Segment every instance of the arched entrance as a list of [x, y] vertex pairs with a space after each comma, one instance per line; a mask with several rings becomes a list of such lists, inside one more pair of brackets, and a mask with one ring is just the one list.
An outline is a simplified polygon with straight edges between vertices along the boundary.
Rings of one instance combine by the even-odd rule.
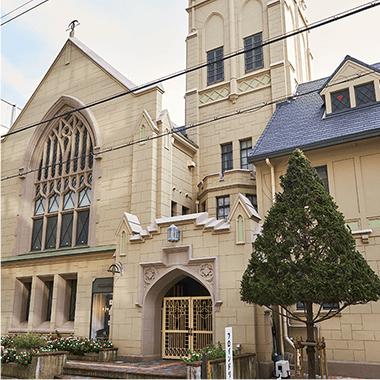
[[205, 345], [213, 339], [213, 313], [214, 299], [213, 290], [209, 283], [186, 269], [178, 268], [171, 268], [164, 274], [156, 279], [146, 291], [143, 308], [142, 345], [141, 353], [146, 360], [164, 358], [177, 358], [188, 354], [188, 350], [199, 345]]
[[207, 289], [198, 282], [189, 277], [185, 277], [170, 288], [163, 299], [162, 304], [162, 359], [176, 359], [182, 356], [188, 356], [188, 349], [193, 350], [198, 347], [203, 347], [212, 340], [213, 329], [212, 326], [212, 299]]

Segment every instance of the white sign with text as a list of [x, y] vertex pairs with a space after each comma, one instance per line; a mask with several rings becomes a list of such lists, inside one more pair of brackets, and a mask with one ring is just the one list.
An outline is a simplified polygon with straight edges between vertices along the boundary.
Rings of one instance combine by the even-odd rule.
[[226, 361], [226, 379], [233, 379], [233, 348], [232, 331], [232, 327], [226, 327], [225, 330], [225, 341]]

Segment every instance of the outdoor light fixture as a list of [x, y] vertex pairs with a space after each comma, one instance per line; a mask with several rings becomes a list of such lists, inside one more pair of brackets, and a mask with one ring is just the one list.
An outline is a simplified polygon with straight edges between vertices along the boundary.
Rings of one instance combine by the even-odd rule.
[[122, 277], [124, 273], [124, 269], [122, 263], [119, 261], [115, 261], [117, 262], [112, 263], [108, 269], [107, 272], [111, 272], [114, 276], [115, 274], [116, 273], [120, 273]]
[[179, 240], [179, 230], [173, 223], [169, 228], [168, 226], [167, 235], [167, 240], [171, 242], [178, 242]]

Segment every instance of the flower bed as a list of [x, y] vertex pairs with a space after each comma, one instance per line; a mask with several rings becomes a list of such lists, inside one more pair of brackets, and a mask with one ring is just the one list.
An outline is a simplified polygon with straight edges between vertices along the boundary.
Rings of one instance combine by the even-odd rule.
[[[29, 365], [32, 361], [32, 355], [36, 354], [63, 351], [67, 351], [69, 354], [83, 357], [86, 353], [93, 352], [98, 353], [103, 350], [113, 348], [113, 344], [111, 342], [102, 340], [97, 340], [86, 338], [70, 336], [68, 337], [62, 337], [57, 330], [56, 334], [44, 336], [42, 334], [34, 335], [30, 333], [25, 335], [18, 334], [3, 336], [1, 338], [1, 362], [4, 364], [12, 362], [23, 365]], [[27, 352], [17, 353], [16, 350], [21, 348], [30, 349]]]

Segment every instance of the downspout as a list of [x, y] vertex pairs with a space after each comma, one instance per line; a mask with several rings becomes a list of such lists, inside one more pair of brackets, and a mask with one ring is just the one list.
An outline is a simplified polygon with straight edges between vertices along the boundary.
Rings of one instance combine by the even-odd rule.
[[275, 182], [274, 167], [271, 163], [269, 159], [270, 158], [266, 158], [266, 164], [270, 167], [271, 175], [271, 180], [272, 198], [272, 206], [275, 202]]
[[[272, 200], [272, 206], [275, 202], [275, 178], [274, 167], [270, 161], [268, 157], [265, 161], [270, 168], [271, 176], [271, 180]], [[280, 331], [280, 337], [283, 336], [286, 340], [291, 342], [291, 341], [287, 334], [287, 328], [285, 331], [286, 320], [280, 314], [279, 317], [280, 322], [282, 317], [282, 324], [281, 322], [279, 323]], [[282, 356], [284, 353], [284, 343], [283, 339], [280, 339], [281, 350]], [[283, 315], [284, 311], [279, 306], [280, 311]]]

